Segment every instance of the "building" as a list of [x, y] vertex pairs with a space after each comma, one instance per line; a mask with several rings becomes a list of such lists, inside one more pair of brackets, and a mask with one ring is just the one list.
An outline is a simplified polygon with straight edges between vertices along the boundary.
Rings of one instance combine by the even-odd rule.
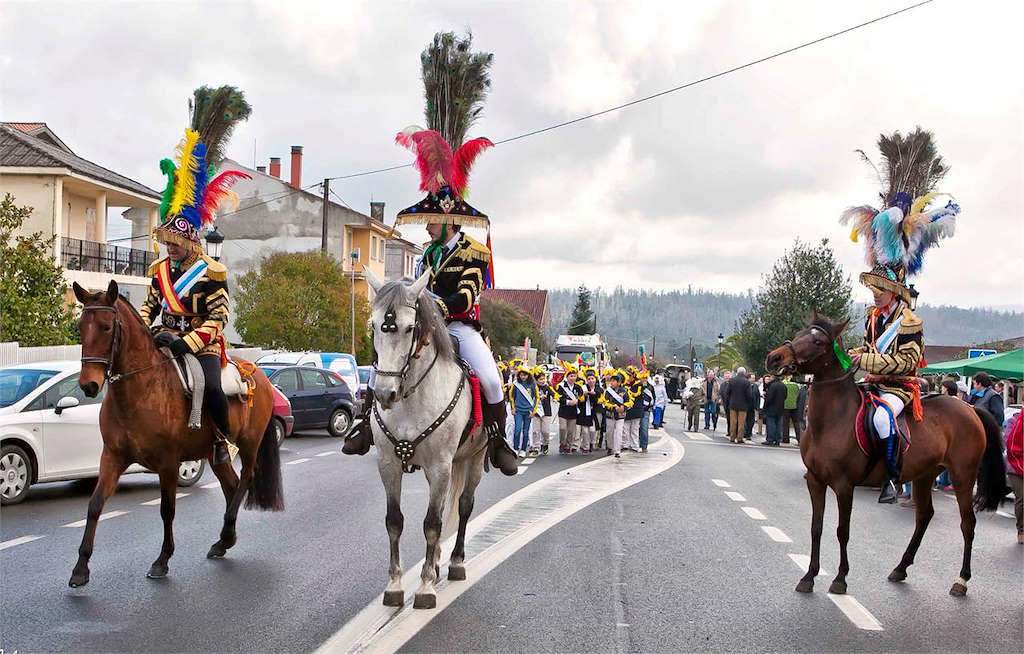
[[[149, 247], [149, 233], [156, 224], [161, 196], [159, 192], [77, 155], [44, 123], [0, 122], [0, 192], [13, 194], [17, 205], [32, 207], [33, 211], [23, 228], [26, 233], [41, 232], [46, 238], [55, 237], [53, 254], [57, 262], [64, 266], [67, 283], [77, 282], [88, 289], [105, 288], [111, 279], [116, 280], [124, 294], [137, 304], [144, 298], [149, 281], [146, 275], [148, 266], [156, 257]], [[127, 208], [145, 228], [146, 238], [140, 247], [123, 247], [107, 243], [107, 211], [118, 207]]]
[[385, 247], [385, 281], [403, 280], [408, 281], [414, 280], [416, 263], [423, 254], [423, 248], [397, 236], [386, 242]]
[[488, 289], [483, 292], [483, 298], [507, 303], [521, 309], [534, 323], [540, 332], [544, 333], [550, 321], [550, 310], [547, 290], [543, 290], [539, 289]]

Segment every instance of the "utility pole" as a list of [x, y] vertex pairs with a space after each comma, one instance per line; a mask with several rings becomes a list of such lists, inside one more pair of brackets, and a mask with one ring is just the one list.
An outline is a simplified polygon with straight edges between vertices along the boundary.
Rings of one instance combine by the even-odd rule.
[[322, 185], [323, 194], [322, 207], [322, 229], [321, 250], [325, 255], [327, 252], [327, 233], [328, 225], [329, 203], [329, 178], [324, 178]]

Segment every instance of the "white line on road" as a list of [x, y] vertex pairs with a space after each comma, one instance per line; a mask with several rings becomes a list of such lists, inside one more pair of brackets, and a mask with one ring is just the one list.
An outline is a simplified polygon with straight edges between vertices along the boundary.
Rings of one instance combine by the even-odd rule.
[[220, 484], [221, 485], [219, 481], [214, 481], [216, 482], [211, 482], [200, 486], [201, 489], [210, 489], [220, 487]]
[[[99, 516], [98, 520], [101, 521], [111, 518], [118, 517], [130, 513], [127, 511], [121, 511], [117, 510], [104, 513]], [[64, 525], [62, 527], [75, 528], [80, 528], [86, 525], [87, 520], [84, 519]]]
[[793, 543], [792, 539], [779, 528], [772, 526], [761, 526], [762, 529], [773, 541], [783, 543]]
[[741, 508], [748, 517], [755, 520], [767, 520], [766, 516], [756, 508], [747, 506]]
[[317, 457], [323, 457], [335, 454], [337, 453], [334, 451], [324, 451], [326, 452], [321, 452], [315, 455]]
[[[863, 630], [878, 631], [883, 631], [884, 629], [880, 622], [858, 601], [852, 595], [838, 595], [827, 593], [829, 598], [844, 614], [854, 625]], [[810, 562], [810, 556], [802, 554], [789, 553], [788, 555], [802, 572], [807, 572]], [[819, 576], [829, 577], [830, 573], [823, 569], [819, 569]]]
[[737, 492], [733, 491], [724, 491], [726, 496], [732, 500], [738, 502], [745, 502], [746, 498], [741, 494]]
[[686, 435], [690, 440], [699, 441], [711, 441], [711, 438], [703, 434], [695, 432], [687, 432]]
[[521, 461], [521, 465], [527, 466], [533, 463], [536, 459], [534, 458], [526, 458]]
[[711, 479], [712, 483], [719, 487], [723, 488], [727, 488], [732, 487], [730, 483], [724, 480], [720, 479]]
[[520, 475], [525, 473], [528, 469], [529, 468], [523, 465], [519, 465], [517, 469], [517, 474]]
[[[158, 506], [161, 502], [161, 498], [156, 498], [156, 499], [140, 503], [141, 505], [146, 506]], [[188, 493], [178, 492], [176, 495], [176, 499], [180, 499], [189, 495]]]
[[41, 535], [31, 535], [29, 536], [24, 536], [1, 542], [0, 543], [0, 550], [4, 550], [8, 548], [34, 541], [45, 537]]
[[294, 465], [303, 463], [312, 460], [309, 458], [301, 458], [299, 459], [294, 460], [287, 462], [286, 461], [286, 465]]

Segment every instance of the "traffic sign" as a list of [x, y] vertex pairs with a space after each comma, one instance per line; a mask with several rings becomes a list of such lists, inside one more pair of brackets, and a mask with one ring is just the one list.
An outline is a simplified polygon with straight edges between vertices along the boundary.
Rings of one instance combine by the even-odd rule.
[[998, 352], [994, 349], [972, 348], [968, 350], [968, 358], [976, 358], [989, 355], [995, 354]]

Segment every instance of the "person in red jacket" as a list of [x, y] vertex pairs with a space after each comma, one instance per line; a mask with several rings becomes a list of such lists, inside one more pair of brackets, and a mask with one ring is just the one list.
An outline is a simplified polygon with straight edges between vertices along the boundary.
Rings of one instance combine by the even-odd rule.
[[1006, 431], [1006, 448], [1007, 480], [1015, 496], [1014, 504], [1017, 532], [1017, 544], [1024, 544], [1024, 412], [1018, 412], [1016, 416], [1012, 419]]

